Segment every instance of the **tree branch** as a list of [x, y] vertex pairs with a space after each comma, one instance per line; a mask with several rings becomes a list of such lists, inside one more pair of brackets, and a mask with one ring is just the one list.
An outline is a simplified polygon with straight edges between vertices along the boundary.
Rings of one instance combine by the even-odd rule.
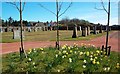
[[56, 16], [56, 14], [52, 11], [48, 9], [41, 4], [39, 4], [40, 6], [50, 12]]
[[71, 2], [68, 7], [67, 7], [63, 13], [61, 13], [58, 17], [62, 16], [71, 6], [72, 4], [72, 2]]
[[26, 2], [25, 4], [25, 1], [22, 8], [22, 12], [24, 10]]
[[105, 7], [103, 1], [101, 0], [101, 2], [102, 6], [106, 13], [108, 13], [108, 12]]
[[59, 4], [59, 8], [58, 12], [60, 12], [63, 4], [63, 2], [61, 2], [60, 6]]
[[16, 3], [17, 2], [5, 2], [15, 6], [20, 13], [20, 10]]
[[105, 7], [103, 1], [101, 0], [101, 2], [102, 8], [97, 8], [95, 3], [95, 9], [100, 10], [104, 10], [108, 15], [108, 12]]

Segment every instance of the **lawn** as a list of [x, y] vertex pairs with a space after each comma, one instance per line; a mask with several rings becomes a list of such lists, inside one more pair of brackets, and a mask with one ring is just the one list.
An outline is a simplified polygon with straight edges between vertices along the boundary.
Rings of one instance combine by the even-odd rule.
[[12, 53], [6, 54], [2, 56], [2, 71], [5, 72], [9, 73], [14, 72], [79, 72], [83, 73], [88, 72], [109, 72], [114, 73], [112, 72], [119, 73], [120, 71], [120, 53], [116, 52], [111, 52], [110, 56], [106, 56], [104, 51], [102, 51], [98, 48], [94, 47], [94, 45], [87, 45], [81, 44], [81, 47], [77, 46], [77, 44], [75, 44], [72, 46], [65, 45], [60, 48], [60, 50], [58, 50], [54, 48], [51, 47], [47, 48], [38, 48], [30, 49], [27, 51], [27, 55], [28, 57], [23, 59], [21, 62], [20, 59], [19, 53]]
[[[24, 32], [25, 37], [24, 40], [25, 41], [55, 41], [56, 39], [56, 31], [40, 31], [36, 32]], [[66, 39], [66, 41], [71, 40], [71, 41], [76, 40], [87, 40], [98, 37], [102, 36], [106, 34], [106, 32], [97, 34], [98, 35], [91, 34], [90, 36], [84, 37], [80, 37], [81, 33], [82, 32], [78, 31], [77, 35], [78, 33], [78, 38], [72, 38], [72, 35], [73, 31], [65, 31], [61, 30], [63, 31], [60, 30], [60, 39], [61, 41], [65, 41]], [[2, 36], [2, 38], [0, 42], [4, 43], [17, 42], [21, 40], [17, 39], [12, 39], [13, 33], [11, 32], [5, 32], [1, 34]]]

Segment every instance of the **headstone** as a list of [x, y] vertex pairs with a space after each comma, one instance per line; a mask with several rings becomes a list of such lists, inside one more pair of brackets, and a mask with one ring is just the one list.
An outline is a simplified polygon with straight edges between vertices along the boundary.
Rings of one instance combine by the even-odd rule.
[[107, 33], [107, 27], [106, 25], [106, 30], [105, 30]]
[[52, 31], [52, 26], [50, 26], [50, 31]]
[[79, 30], [81, 31], [81, 26], [79, 26]]
[[45, 27], [46, 26], [42, 27], [42, 31], [45, 31]]
[[73, 33], [72, 38], [77, 38], [77, 25], [75, 24], [73, 28]]
[[82, 31], [82, 36], [87, 36], [87, 27], [84, 27]]
[[103, 33], [102, 26], [101, 24], [100, 28], [99, 33]]
[[37, 32], [37, 27], [34, 27], [34, 32]]
[[13, 33], [13, 39], [20, 39], [20, 30], [14, 30]]
[[[14, 30], [13, 33], [13, 39], [20, 39], [21, 35], [21, 31], [19, 30]], [[25, 39], [24, 32], [25, 31], [22, 31], [23, 41]]]
[[31, 28], [29, 26], [28, 28], [28, 32], [31, 32]]
[[93, 29], [93, 34], [97, 34], [96, 30], [96, 26], [94, 26]]
[[111, 27], [109, 25], [109, 31], [111, 31]]
[[66, 26], [67, 28], [68, 31], [68, 25]]
[[90, 35], [90, 27], [88, 25], [87, 30], [87, 35]]

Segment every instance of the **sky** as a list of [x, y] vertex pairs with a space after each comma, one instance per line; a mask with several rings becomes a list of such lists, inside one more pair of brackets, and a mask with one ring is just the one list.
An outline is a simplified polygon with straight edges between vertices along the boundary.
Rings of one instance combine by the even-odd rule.
[[[58, 19], [61, 20], [63, 18], [67, 17], [71, 19], [74, 18], [83, 19], [95, 24], [100, 23], [104, 25], [108, 24], [107, 23], [107, 13], [105, 11], [101, 10], [97, 10], [96, 11], [95, 6], [98, 8], [102, 8], [101, 3], [99, 2], [73, 2], [72, 5], [65, 14], [64, 14]], [[56, 12], [56, 7], [55, 2], [26, 2], [26, 3], [23, 13], [23, 20], [32, 21], [39, 21], [44, 22], [49, 21], [49, 23], [52, 19], [52, 21], [56, 21], [56, 16], [50, 12], [40, 6], [39, 4], [41, 4], [45, 7], [53, 12]], [[12, 5], [5, 2], [1, 2], [3, 3], [0, 3], [2, 9], [0, 9], [0, 14], [2, 14], [2, 19], [7, 20], [8, 20], [9, 17], [11, 17], [15, 20], [19, 20], [19, 13], [17, 9]], [[111, 12], [110, 21], [110, 25], [113, 25], [118, 24], [118, 2], [111, 2]], [[60, 13], [60, 14], [67, 8], [70, 3], [71, 2], [63, 2], [62, 9]], [[107, 8], [107, 6], [108, 2], [104, 2], [105, 7]]]

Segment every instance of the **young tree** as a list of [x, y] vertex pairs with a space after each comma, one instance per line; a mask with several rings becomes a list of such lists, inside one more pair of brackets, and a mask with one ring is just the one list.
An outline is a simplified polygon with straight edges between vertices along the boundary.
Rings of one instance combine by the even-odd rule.
[[22, 32], [23, 28], [22, 17], [22, 13], [25, 7], [25, 4], [27, 3], [23, 2], [21, 1], [23, 0], [19, 0], [19, 7], [16, 1], [14, 2], [6, 2], [13, 5], [14, 7], [15, 5], [15, 8], [19, 11], [20, 19], [20, 26], [21, 30], [20, 33], [21, 37], [20, 35], [21, 42], [20, 53], [20, 55], [24, 53], [25, 53], [26, 59], [27, 57], [27, 55], [24, 49], [23, 44], [23, 33]]
[[94, 9], [100, 10], [104, 10], [107, 14], [108, 18], [107, 23], [107, 28], [106, 41], [106, 46], [105, 44], [106, 53], [107, 55], [108, 42], [109, 30], [110, 18], [110, 0], [109, 0], [108, 5], [108, 10], [106, 9], [104, 4], [102, 0], [101, 1], [102, 8], [101, 9], [99, 8], [94, 7], [96, 8]]
[[[71, 2], [66, 9], [62, 12], [61, 11], [63, 3], [64, 2], [60, 2], [60, 0], [56, 0], [56, 13], [48, 9], [41, 4], [39, 4], [40, 6], [50, 12], [56, 16], [56, 19], [57, 23], [56, 21], [57, 25], [57, 36], [56, 43], [56, 47], [59, 51], [59, 45], [60, 47], [59, 40], [59, 25], [58, 27], [59, 22], [57, 21], [59, 21], [59, 17], [60, 17], [64, 14], [65, 14], [67, 10], [71, 7], [72, 3], [72, 0]], [[60, 12], [61, 12], [61, 13], [60, 14]]]

